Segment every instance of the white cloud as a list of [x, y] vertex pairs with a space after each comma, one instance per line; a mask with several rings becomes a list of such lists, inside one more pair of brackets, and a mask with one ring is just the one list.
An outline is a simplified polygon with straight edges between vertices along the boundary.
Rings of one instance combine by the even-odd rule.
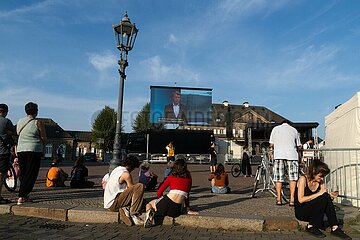
[[241, 17], [245, 17], [250, 16], [261, 13], [268, 15], [282, 8], [287, 5], [289, 1], [287, 0], [270, 1], [264, 0], [224, 0], [226, 1], [221, 1], [219, 6], [220, 12], [224, 19], [230, 19], [235, 16]]
[[338, 83], [345, 84], [352, 83], [360, 80], [359, 76], [344, 73], [339, 70], [335, 62], [337, 55], [342, 49], [333, 45], [321, 45], [319, 48], [313, 45], [306, 48], [297, 50], [297, 56], [292, 52], [290, 56], [285, 54], [279, 57], [279, 60], [275, 61], [274, 62], [267, 71], [268, 81], [268, 85], [278, 88], [287, 88], [291, 87], [315, 89], [329, 88], [338, 87]]
[[194, 85], [199, 82], [199, 78], [198, 74], [193, 72], [190, 70], [178, 65], [166, 66], [168, 65], [163, 64], [161, 58], [158, 56], [156, 56], [143, 61], [140, 64], [148, 74], [147, 77], [148, 81], [153, 82], [161, 82], [163, 83], [176, 82], [180, 84], [185, 83], [190, 83], [190, 82]]
[[39, 2], [29, 5], [25, 5], [11, 10], [5, 11], [4, 10], [0, 11], [0, 18], [10, 18], [19, 17], [23, 15], [35, 13], [39, 12], [43, 12], [47, 10], [51, 7], [57, 4], [62, 1], [50, 0], [44, 0], [46, 1]]
[[108, 50], [104, 52], [99, 54], [97, 53], [89, 53], [89, 62], [93, 65], [96, 70], [100, 72], [107, 71], [108, 69], [113, 67], [116, 66], [117, 62], [117, 56], [112, 53]]
[[179, 41], [177, 37], [173, 34], [170, 34], [169, 38], [169, 42], [172, 43], [177, 43]]

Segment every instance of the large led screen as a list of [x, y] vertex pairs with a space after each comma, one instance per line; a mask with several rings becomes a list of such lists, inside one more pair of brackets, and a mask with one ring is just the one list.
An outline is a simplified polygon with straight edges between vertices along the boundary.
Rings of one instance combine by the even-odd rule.
[[156, 124], [163, 124], [168, 126], [173, 125], [177, 126], [180, 125], [209, 125], [211, 120], [212, 89], [198, 88], [171, 87], [157, 86], [150, 86], [151, 91], [150, 110], [150, 122]]

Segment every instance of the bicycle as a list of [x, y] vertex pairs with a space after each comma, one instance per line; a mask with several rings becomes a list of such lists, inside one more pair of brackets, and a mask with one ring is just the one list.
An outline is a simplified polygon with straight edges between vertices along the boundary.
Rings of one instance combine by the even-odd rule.
[[232, 176], [236, 178], [236, 177], [240, 177], [238, 176], [240, 175], [242, 171], [241, 170], [241, 164], [239, 163], [233, 163], [231, 168], [231, 172]]
[[4, 177], [4, 185], [7, 190], [11, 192], [15, 192], [17, 187], [18, 177], [14, 168], [11, 160], [10, 159], [9, 169]]
[[[270, 192], [273, 196], [277, 197], [276, 191], [275, 188], [275, 183], [273, 180], [273, 173], [272, 171], [273, 163], [271, 159], [270, 160], [268, 154], [265, 150], [262, 155], [262, 159], [261, 163], [258, 167], [255, 175], [253, 191], [251, 197], [254, 198], [257, 193], [266, 191]], [[289, 202], [288, 201], [282, 189], [281, 194], [282, 198], [285, 202]], [[263, 186], [262, 188], [258, 188], [260, 181], [262, 182]]]

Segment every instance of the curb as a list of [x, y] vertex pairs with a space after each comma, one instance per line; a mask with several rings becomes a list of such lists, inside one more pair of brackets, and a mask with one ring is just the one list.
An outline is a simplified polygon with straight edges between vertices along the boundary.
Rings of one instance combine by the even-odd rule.
[[[222, 216], [200, 215], [192, 216], [186, 215], [182, 215], [175, 219], [166, 216], [162, 224], [167, 225], [177, 225], [193, 227], [197, 227], [211, 229], [219, 229], [241, 231], [255, 231], [257, 232], [270, 229], [274, 229], [278, 230], [280, 225], [281, 230], [287, 230], [292, 231], [297, 230], [298, 226], [296, 220], [288, 218], [275, 218], [271, 220], [258, 217], [245, 217], [239, 218]], [[111, 212], [103, 209], [82, 207], [68, 207], [61, 205], [51, 205], [36, 203], [25, 205], [0, 205], [0, 214], [10, 214], [22, 216], [36, 217], [64, 221], [90, 223], [119, 223], [120, 221], [118, 212]], [[288, 225], [291, 219], [292, 224]], [[143, 218], [146, 216], [143, 213]]]
[[[239, 217], [219, 216], [207, 215], [205, 212], [204, 215], [182, 215], [174, 220], [172, 217], [165, 217], [162, 225], [179, 225], [183, 226], [204, 228], [211, 229], [218, 229], [238, 231], [251, 231], [255, 232], [266, 231], [276, 231], [280, 230], [285, 231], [297, 231], [304, 228], [308, 224], [290, 217], [265, 217], [243, 216]], [[0, 205], [0, 214], [10, 214], [22, 216], [36, 217], [63, 221], [89, 223], [120, 223], [119, 212], [111, 212], [104, 209], [84, 207], [67, 207], [63, 205], [53, 205], [34, 203], [33, 204], [15, 205], [14, 204]], [[344, 219], [345, 222], [356, 220], [360, 217], [360, 214], [350, 216]], [[145, 213], [141, 216], [145, 219]]]

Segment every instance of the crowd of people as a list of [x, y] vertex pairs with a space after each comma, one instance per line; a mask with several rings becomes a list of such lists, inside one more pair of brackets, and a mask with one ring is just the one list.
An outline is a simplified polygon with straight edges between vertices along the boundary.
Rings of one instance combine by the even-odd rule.
[[[126, 225], [142, 225], [147, 228], [157, 224], [166, 216], [175, 218], [184, 213], [195, 215], [199, 213], [190, 209], [189, 195], [192, 187], [192, 178], [184, 158], [175, 159], [175, 148], [172, 141], [166, 146], [167, 154], [167, 165], [162, 182], [158, 185], [158, 176], [150, 168], [150, 163], [144, 162], [140, 165], [139, 159], [133, 156], [126, 157], [124, 161], [103, 179], [104, 197], [104, 208], [110, 211], [119, 212], [120, 218]], [[317, 238], [326, 237], [320, 229], [324, 228], [324, 215], [326, 215], [331, 229], [331, 234], [343, 239], [352, 239], [340, 229], [332, 199], [337, 198], [337, 193], [328, 191], [324, 183], [324, 178], [330, 171], [326, 164], [318, 160], [313, 160], [304, 175], [299, 176], [299, 157], [298, 152], [300, 148], [309, 149], [312, 143], [311, 139], [302, 145], [297, 131], [286, 119], [282, 124], [272, 129], [269, 142], [270, 156], [273, 160], [273, 179], [275, 183], [276, 195], [276, 205], [282, 206], [282, 189], [286, 173], [288, 177], [290, 190], [290, 197], [289, 206], [294, 207], [295, 217], [300, 220], [309, 222], [305, 230]], [[6, 204], [12, 202], [2, 197], [1, 191], [5, 175], [9, 168], [9, 158], [13, 159], [14, 168], [19, 177], [20, 185], [17, 203], [19, 205], [33, 202], [29, 195], [32, 191], [38, 175], [44, 146], [48, 141], [43, 121], [37, 119], [38, 111], [38, 104], [30, 102], [25, 105], [26, 116], [18, 121], [15, 127], [11, 121], [6, 117], [9, 110], [7, 104], [0, 104], [0, 204]], [[65, 187], [65, 181], [70, 180], [70, 188], [92, 188], [95, 183], [88, 180], [88, 170], [85, 165], [85, 159], [82, 155], [77, 159], [71, 171], [70, 177], [59, 165], [63, 154], [59, 151], [58, 158], [53, 160], [46, 176], [46, 187]], [[216, 144], [212, 142], [209, 149], [210, 157], [210, 191], [215, 194], [225, 194], [231, 192], [228, 175], [223, 164], [218, 164]], [[250, 162], [251, 154], [245, 146], [243, 153], [241, 169], [245, 177], [253, 177]], [[156, 199], [149, 201], [146, 205], [145, 219], [140, 218], [144, 201], [144, 191], [156, 191]], [[131, 172], [139, 168], [139, 182], [134, 182]], [[17, 135], [17, 144], [13, 141]]]

